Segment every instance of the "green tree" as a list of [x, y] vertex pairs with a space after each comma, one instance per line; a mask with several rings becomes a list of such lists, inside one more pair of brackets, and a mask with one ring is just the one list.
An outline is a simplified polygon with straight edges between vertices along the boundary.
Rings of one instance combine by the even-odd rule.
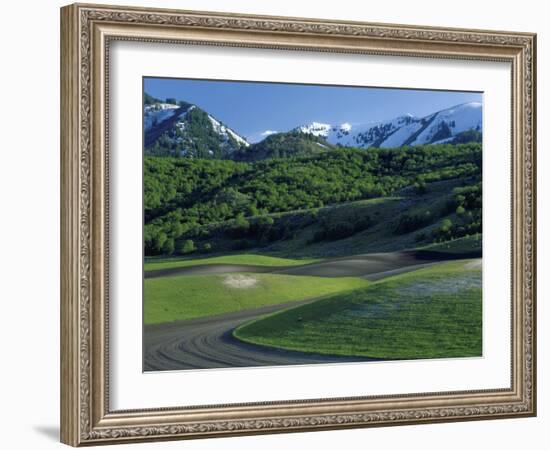
[[444, 219], [442, 222], [440, 227], [441, 231], [446, 232], [450, 230], [452, 226], [452, 221], [449, 219]]
[[174, 239], [172, 238], [167, 238], [164, 242], [162, 246], [162, 253], [167, 255], [171, 255], [174, 251], [175, 250], [175, 246]]
[[249, 221], [245, 218], [243, 213], [238, 213], [231, 226], [229, 230], [229, 234], [233, 237], [244, 237], [248, 234], [250, 227]]
[[181, 246], [180, 251], [181, 254], [189, 254], [195, 251], [196, 249], [194, 241], [190, 239], [186, 239]]

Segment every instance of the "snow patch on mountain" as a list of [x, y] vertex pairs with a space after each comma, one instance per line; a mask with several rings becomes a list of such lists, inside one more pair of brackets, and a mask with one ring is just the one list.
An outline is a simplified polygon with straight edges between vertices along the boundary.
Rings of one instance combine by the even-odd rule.
[[332, 127], [330, 124], [321, 123], [317, 122], [313, 122], [309, 124], [299, 127], [299, 131], [303, 133], [310, 134], [317, 136], [328, 137]]
[[[478, 102], [470, 102], [453, 107], [436, 113], [432, 123], [426, 129], [422, 131], [412, 143], [412, 145], [426, 144], [451, 137], [468, 130], [473, 129], [480, 131], [482, 126], [482, 104]], [[439, 132], [441, 137], [437, 138]]]
[[246, 147], [250, 145], [246, 140], [231, 129], [227, 127], [209, 114], [208, 117], [216, 133], [223, 137], [227, 140], [229, 135], [236, 141], [240, 144]]
[[271, 130], [266, 130], [261, 133], [260, 132], [260, 136], [265, 137], [273, 134], [277, 134], [278, 132], [279, 131]]
[[399, 146], [404, 144], [410, 136], [417, 132], [422, 126], [421, 122], [416, 121], [406, 125], [404, 125], [398, 128], [383, 141], [380, 145], [381, 148], [391, 148]]
[[351, 131], [352, 127], [352, 125], [351, 124], [346, 122], [340, 125], [340, 131], [343, 133], [348, 133]]
[[146, 105], [144, 108], [144, 126], [146, 131], [168, 119], [172, 117], [180, 106], [178, 105], [167, 103], [157, 103], [150, 105]]

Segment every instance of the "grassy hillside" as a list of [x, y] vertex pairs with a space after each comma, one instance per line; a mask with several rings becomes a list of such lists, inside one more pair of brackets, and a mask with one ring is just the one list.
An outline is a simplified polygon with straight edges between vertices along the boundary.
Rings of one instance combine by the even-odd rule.
[[481, 234], [477, 234], [468, 236], [448, 241], [430, 244], [419, 248], [418, 251], [419, 254], [433, 255], [441, 254], [446, 255], [459, 255], [457, 256], [472, 254], [476, 254], [481, 255], [482, 251], [482, 238]]
[[385, 279], [346, 293], [337, 294], [321, 300], [271, 315], [240, 327], [233, 333], [236, 337], [247, 342], [287, 349], [318, 353], [362, 356], [387, 359], [402, 359], [481, 356], [481, 328], [482, 324], [481, 273], [479, 259], [441, 264]]
[[280, 258], [271, 256], [250, 254], [237, 254], [207, 258], [184, 259], [176, 258], [150, 258], [144, 263], [144, 271], [150, 271], [173, 268], [186, 267], [200, 265], [223, 264], [237, 264], [263, 266], [272, 267], [297, 266], [311, 263], [319, 261], [319, 259], [306, 258], [297, 260], [298, 259]]
[[357, 278], [325, 278], [271, 274], [244, 274], [208, 275], [144, 279], [144, 323], [148, 324], [175, 321], [208, 316], [261, 307], [262, 306], [310, 299], [367, 286], [370, 282]]

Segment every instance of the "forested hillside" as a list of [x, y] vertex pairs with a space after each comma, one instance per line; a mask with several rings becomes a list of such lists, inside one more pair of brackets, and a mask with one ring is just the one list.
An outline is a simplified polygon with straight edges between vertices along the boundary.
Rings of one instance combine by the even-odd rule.
[[[314, 135], [300, 141], [301, 148], [285, 143], [290, 150], [281, 154], [281, 137], [273, 136], [272, 141], [264, 140], [263, 147], [256, 149], [262, 157], [243, 161], [146, 156], [144, 164], [145, 255], [160, 255], [223, 252], [248, 248], [267, 250], [281, 248], [280, 244], [300, 238], [304, 243], [317, 249], [329, 242], [350, 238], [372, 228], [386, 226], [395, 237], [412, 236], [416, 242], [438, 242], [481, 232], [481, 144], [474, 142], [456, 145], [441, 144], [390, 149], [374, 149], [364, 150], [327, 146]], [[345, 214], [330, 214], [331, 209], [342, 204], [351, 205]], [[393, 202], [392, 197], [399, 197], [398, 213], [387, 214]], [[364, 206], [362, 202], [369, 199], [380, 199], [379, 205], [374, 208]], [[423, 195], [435, 205], [428, 210], [422, 207]], [[287, 134], [284, 139], [294, 139]]]
[[231, 159], [238, 161], [257, 161], [265, 159], [282, 158], [318, 155], [338, 147], [328, 143], [323, 137], [321, 137], [296, 131], [291, 132], [273, 134], [247, 148], [243, 148], [231, 155]]

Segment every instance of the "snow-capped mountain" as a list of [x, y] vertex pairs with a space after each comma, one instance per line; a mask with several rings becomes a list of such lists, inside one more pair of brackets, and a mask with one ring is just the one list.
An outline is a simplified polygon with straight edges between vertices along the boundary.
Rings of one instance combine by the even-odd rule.
[[327, 142], [336, 145], [366, 148], [373, 147], [389, 148], [407, 145], [416, 145], [449, 142], [462, 133], [471, 130], [482, 131], [482, 104], [478, 102], [469, 102], [436, 112], [421, 118], [406, 114], [389, 121], [354, 125], [346, 122], [339, 125], [334, 125], [315, 122], [297, 128], [296, 131], [325, 138]]
[[243, 161], [318, 154], [340, 147], [371, 148], [390, 148], [439, 143], [460, 143], [481, 139], [482, 123], [482, 104], [477, 102], [465, 103], [433, 113], [424, 117], [416, 117], [410, 114], [402, 115], [392, 120], [375, 123], [353, 124], [347, 122], [337, 125], [315, 122], [281, 133], [271, 132], [261, 141], [251, 145], [244, 137], [198, 106], [182, 101], [177, 102], [173, 99], [164, 102], [146, 95], [146, 103], [143, 111], [145, 152], [150, 155], [163, 156], [176, 156], [196, 158], [226, 158]]
[[144, 107], [143, 115], [145, 138], [145, 149], [148, 154], [163, 156], [181, 156], [207, 158], [211, 157], [218, 158], [228, 157], [233, 153], [250, 145], [243, 137], [211, 115], [195, 105], [184, 102], [173, 103], [163, 102], [148, 96], [148, 103]]

